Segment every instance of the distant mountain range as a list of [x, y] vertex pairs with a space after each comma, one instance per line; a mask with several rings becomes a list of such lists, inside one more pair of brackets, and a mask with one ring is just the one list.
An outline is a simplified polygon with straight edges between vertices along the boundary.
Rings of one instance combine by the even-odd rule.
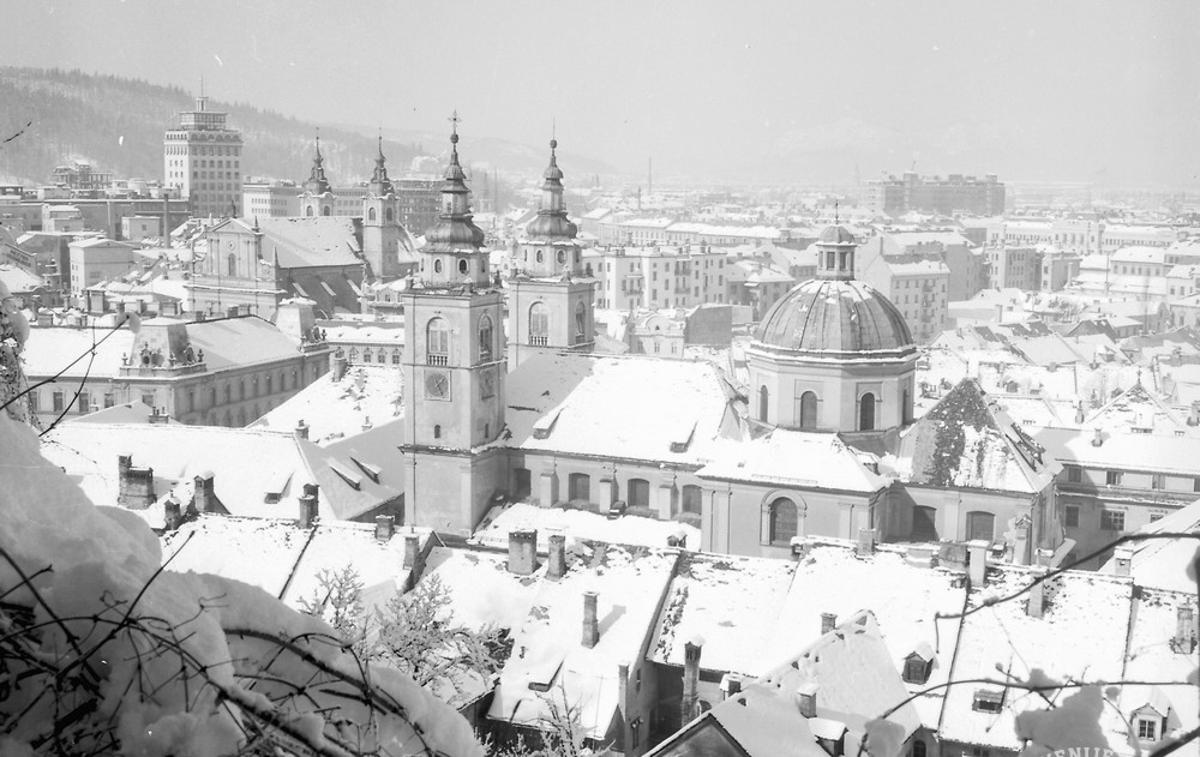
[[[98, 170], [114, 173], [115, 177], [160, 179], [162, 175], [162, 142], [164, 130], [177, 123], [179, 111], [194, 109], [194, 97], [182, 88], [157, 85], [140, 80], [54, 69], [0, 67], [0, 141], [24, 129], [22, 135], [0, 146], [0, 182], [33, 185], [46, 183], [55, 167], [76, 160], [88, 161]], [[229, 125], [241, 131], [244, 142], [243, 174], [301, 181], [309, 176], [316, 124], [245, 104], [209, 100], [208, 109], [229, 112]], [[377, 148], [375, 128], [321, 124], [321, 145], [328, 177], [335, 186], [366, 180], [372, 172]], [[504, 140], [481, 137], [472, 140], [462, 149], [464, 160], [503, 173], [537, 176], [545, 168], [547, 148], [538, 149]], [[390, 129], [384, 129], [384, 150], [394, 175], [408, 169], [413, 158], [424, 153], [442, 158], [447, 152], [446, 135]], [[580, 173], [604, 172], [609, 169], [601, 162], [572, 156], [574, 171]]]

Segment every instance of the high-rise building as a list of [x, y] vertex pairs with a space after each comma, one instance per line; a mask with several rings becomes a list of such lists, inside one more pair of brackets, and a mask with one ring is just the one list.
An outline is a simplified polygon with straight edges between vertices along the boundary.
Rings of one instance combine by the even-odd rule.
[[866, 205], [876, 212], [896, 216], [911, 212], [932, 213], [950, 216], [961, 213], [990, 216], [1003, 214], [1005, 208], [1005, 185], [992, 173], [981, 178], [952, 174], [946, 177], [924, 177], [912, 172], [906, 172], [899, 178], [890, 175], [887, 179], [868, 181], [866, 188]]
[[237, 217], [243, 210], [241, 160], [243, 143], [241, 133], [226, 126], [227, 113], [208, 110], [206, 97], [202, 95], [196, 98], [195, 110], [179, 113], [179, 126], [166, 130], [164, 137], [164, 186], [176, 190], [180, 196], [189, 200], [192, 214], [196, 216]]

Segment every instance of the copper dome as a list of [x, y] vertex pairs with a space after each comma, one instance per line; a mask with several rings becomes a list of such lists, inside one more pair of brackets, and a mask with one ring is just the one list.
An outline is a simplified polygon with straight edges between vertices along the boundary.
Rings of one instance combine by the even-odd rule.
[[770, 350], [806, 354], [816, 357], [889, 358], [911, 354], [915, 349], [909, 328], [900, 312], [886, 297], [864, 282], [852, 280], [811, 279], [795, 287], [774, 304], [765, 315], [755, 333], [756, 344]]

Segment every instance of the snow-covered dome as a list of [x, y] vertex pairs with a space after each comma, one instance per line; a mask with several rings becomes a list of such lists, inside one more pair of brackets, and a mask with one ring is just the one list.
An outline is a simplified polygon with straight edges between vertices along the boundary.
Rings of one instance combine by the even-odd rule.
[[810, 353], [822, 357], [895, 357], [913, 353], [916, 349], [909, 329], [899, 310], [882, 294], [864, 282], [853, 280], [824, 279], [818, 278], [799, 284], [775, 303], [763, 318], [755, 334], [757, 345], [770, 350], [797, 353]]

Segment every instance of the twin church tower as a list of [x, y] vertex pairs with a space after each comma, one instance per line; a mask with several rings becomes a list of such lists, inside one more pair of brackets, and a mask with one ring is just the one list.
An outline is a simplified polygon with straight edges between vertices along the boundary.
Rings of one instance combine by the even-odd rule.
[[484, 233], [472, 220], [465, 174], [458, 160], [457, 117], [452, 118], [451, 151], [441, 190], [441, 207], [437, 222], [428, 231], [413, 284], [401, 294], [406, 319], [403, 360], [406, 443], [401, 448], [406, 459], [405, 522], [451, 531], [478, 522], [495, 491], [508, 488], [509, 463], [501, 435], [505, 432], [505, 383], [508, 372], [538, 352], [591, 351], [594, 343], [593, 280], [584, 273], [576, 225], [567, 219], [555, 140], [551, 141], [550, 163], [544, 174], [541, 206], [517, 252], [508, 289], [507, 345], [503, 324], [505, 297], [498, 278], [491, 274]]

